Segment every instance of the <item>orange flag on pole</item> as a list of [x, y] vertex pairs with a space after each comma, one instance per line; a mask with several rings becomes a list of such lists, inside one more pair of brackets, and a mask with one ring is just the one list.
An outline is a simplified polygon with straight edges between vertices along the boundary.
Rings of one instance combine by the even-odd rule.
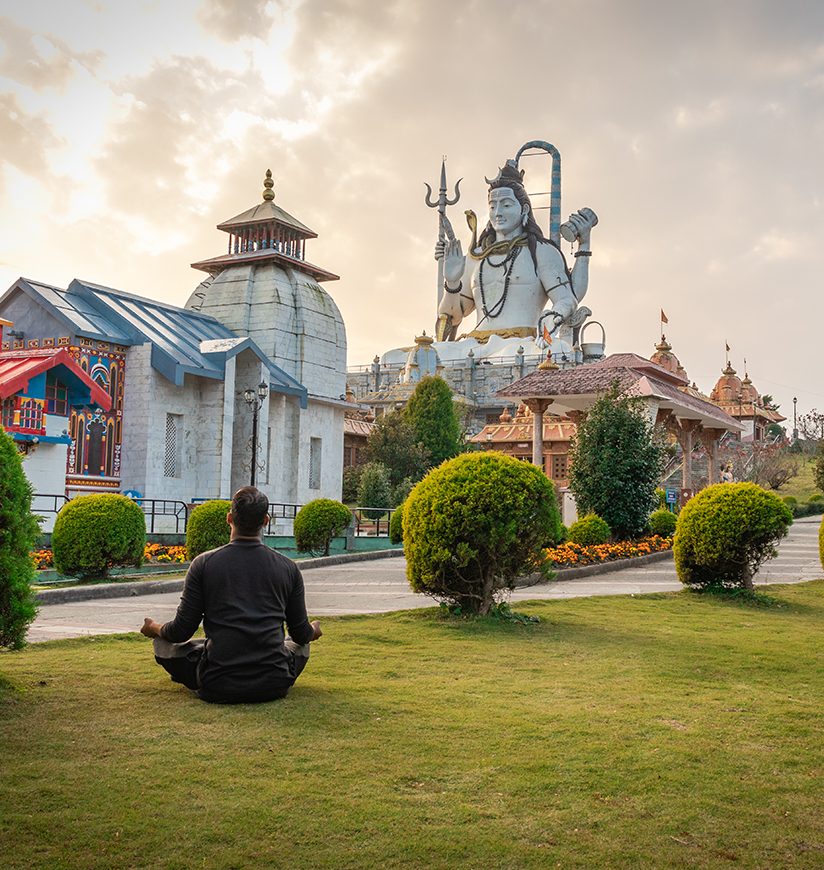
[[660, 318], [662, 323], [668, 323], [668, 319], [663, 309], [661, 309], [660, 314]]

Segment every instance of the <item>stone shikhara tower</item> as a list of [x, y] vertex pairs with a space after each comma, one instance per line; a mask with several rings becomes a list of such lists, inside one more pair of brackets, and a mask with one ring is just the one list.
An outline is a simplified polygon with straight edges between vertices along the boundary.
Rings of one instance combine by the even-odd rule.
[[194, 263], [192, 267], [209, 273], [210, 277], [201, 283], [186, 303], [186, 307], [215, 317], [237, 334], [250, 337], [266, 355], [306, 387], [311, 398], [339, 399], [345, 392], [346, 342], [345, 327], [338, 307], [319, 282], [338, 280], [338, 276], [305, 260], [306, 241], [318, 235], [276, 204], [271, 172], [267, 169], [262, 202], [234, 217], [219, 224], [217, 228], [229, 234], [228, 252], [223, 255]]

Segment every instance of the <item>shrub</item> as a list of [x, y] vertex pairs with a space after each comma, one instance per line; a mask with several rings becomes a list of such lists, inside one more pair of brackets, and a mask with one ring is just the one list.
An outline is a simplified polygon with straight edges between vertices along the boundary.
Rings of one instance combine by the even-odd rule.
[[824, 495], [818, 493], [811, 495], [808, 499], [808, 503], [811, 504], [820, 502], [824, 501]]
[[752, 578], [762, 563], [776, 555], [776, 543], [785, 535], [792, 522], [792, 513], [778, 496], [752, 483], [728, 483], [713, 485], [700, 492], [684, 506], [678, 518], [674, 543], [675, 564], [681, 582], [693, 588], [753, 588]]
[[52, 535], [55, 568], [60, 574], [88, 578], [101, 578], [107, 575], [110, 567], [127, 565], [138, 567], [142, 564], [146, 537], [144, 513], [133, 500], [118, 494], [95, 494], [75, 498], [63, 507], [57, 515]]
[[657, 487], [654, 494], [656, 501], [658, 509], [664, 509], [667, 507], [666, 498], [666, 491], [661, 487]]
[[190, 560], [202, 553], [222, 546], [230, 542], [231, 529], [226, 518], [231, 509], [231, 502], [227, 500], [210, 500], [196, 506], [190, 515], [188, 521], [186, 535], [186, 541], [187, 553]]
[[294, 535], [297, 549], [302, 552], [321, 553], [328, 556], [331, 540], [342, 533], [352, 521], [352, 513], [345, 505], [332, 499], [320, 498], [309, 502], [298, 511], [294, 521]]
[[666, 509], [660, 509], [653, 512], [649, 518], [649, 526], [650, 534], [655, 536], [668, 537], [672, 536], [675, 531], [677, 522], [677, 515]]
[[357, 502], [361, 471], [361, 467], [355, 466], [351, 466], [343, 469], [342, 488], [342, 494], [341, 499], [343, 503], [353, 505]]
[[389, 538], [391, 543], [396, 544], [402, 543], [403, 539], [403, 530], [402, 526], [404, 503], [400, 503], [394, 510], [391, 516], [389, 526]]
[[558, 544], [562, 544], [568, 541], [568, 537], [569, 531], [567, 526], [562, 523], [560, 527], [560, 532], [558, 542]]
[[0, 647], [19, 648], [24, 644], [28, 625], [34, 620], [36, 609], [30, 584], [34, 576], [34, 565], [30, 552], [39, 533], [37, 520], [31, 513], [32, 488], [23, 471], [22, 461], [12, 438], [0, 428]]
[[824, 520], [823, 518], [819, 531], [819, 552], [820, 562], [824, 568]]
[[431, 465], [429, 452], [420, 442], [412, 423], [402, 411], [393, 411], [378, 418], [367, 440], [365, 456], [367, 462], [379, 462], [387, 468], [391, 486], [398, 487], [407, 477], [416, 482], [421, 479]]
[[402, 525], [408, 577], [412, 589], [472, 613], [487, 614], [499, 590], [511, 587], [516, 577], [541, 567], [544, 561], [543, 548], [560, 540], [560, 515], [552, 482], [535, 466], [493, 451], [460, 455], [432, 470], [413, 490], [404, 505]]
[[391, 488], [388, 470], [382, 463], [372, 462], [363, 465], [358, 493], [358, 506], [368, 508], [375, 508], [379, 510], [364, 510], [364, 516], [369, 519], [375, 520], [380, 518], [391, 505]]
[[611, 530], [608, 523], [596, 514], [590, 513], [574, 522], [569, 528], [567, 537], [568, 541], [583, 546], [598, 545], [607, 543], [611, 536]]
[[793, 496], [789, 495], [782, 498], [783, 502], [791, 509], [798, 505], [798, 500]]
[[654, 431], [639, 399], [620, 396], [615, 388], [595, 402], [578, 428], [570, 450], [571, 461], [569, 484], [581, 513], [596, 513], [606, 521], [617, 539], [636, 538], [644, 532], [650, 511], [656, 506], [656, 493], [665, 452], [661, 440]]

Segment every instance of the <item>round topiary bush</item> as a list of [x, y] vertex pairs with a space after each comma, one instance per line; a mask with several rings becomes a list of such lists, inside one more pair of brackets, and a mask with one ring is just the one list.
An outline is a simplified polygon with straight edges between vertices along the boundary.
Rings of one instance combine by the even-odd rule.
[[808, 503], [812, 504], [824, 501], [824, 494], [818, 493], [809, 496]]
[[687, 502], [679, 514], [674, 541], [674, 560], [681, 583], [694, 588], [753, 588], [752, 578], [762, 563], [776, 555], [776, 544], [787, 532], [792, 522], [792, 511], [778, 496], [752, 483], [724, 483], [708, 487]]
[[322, 498], [309, 502], [298, 511], [294, 523], [294, 533], [297, 549], [302, 552], [321, 553], [329, 556], [329, 547], [332, 539], [343, 532], [352, 520], [352, 515], [349, 509], [339, 501]]
[[543, 548], [557, 543], [560, 537], [560, 515], [553, 484], [539, 468], [497, 452], [462, 454], [433, 469], [412, 491], [404, 505], [402, 525], [408, 578], [413, 590], [460, 607], [465, 612], [487, 614], [498, 591], [511, 587], [516, 577], [538, 569], [544, 562]]
[[596, 514], [591, 513], [573, 522], [569, 528], [567, 536], [567, 541], [583, 546], [600, 545], [608, 542], [611, 536], [611, 530], [607, 522]]
[[227, 500], [210, 500], [196, 506], [191, 513], [188, 520], [186, 532], [186, 543], [188, 559], [193, 559], [198, 555], [209, 550], [215, 549], [229, 543], [231, 533], [231, 529], [227, 521], [227, 515], [231, 509], [231, 502]]
[[783, 502], [791, 509], [792, 509], [798, 505], [798, 500], [793, 496], [789, 495], [782, 498]]
[[55, 568], [60, 574], [85, 578], [101, 578], [106, 576], [110, 568], [116, 566], [138, 566], [142, 563], [145, 544], [145, 518], [142, 510], [133, 500], [118, 494], [96, 494], [74, 498], [61, 509], [57, 516], [52, 535], [52, 544]]
[[651, 535], [655, 535], [663, 537], [669, 537], [673, 535], [675, 531], [677, 522], [677, 515], [666, 509], [660, 509], [653, 512], [649, 518], [649, 530]]
[[402, 526], [403, 512], [405, 502], [401, 502], [394, 510], [391, 516], [389, 526], [389, 538], [391, 543], [396, 544], [402, 543], [403, 539], [403, 530]]

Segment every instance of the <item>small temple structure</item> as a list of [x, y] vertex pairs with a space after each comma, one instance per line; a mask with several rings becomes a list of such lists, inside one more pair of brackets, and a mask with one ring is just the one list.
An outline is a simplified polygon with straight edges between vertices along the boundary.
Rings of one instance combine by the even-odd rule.
[[779, 424], [787, 419], [776, 409], [765, 404], [746, 371], [743, 380], [739, 378], [728, 360], [726, 365], [710, 394], [710, 399], [743, 426], [742, 441], [759, 442], [767, 438], [767, 431], [771, 424]]

